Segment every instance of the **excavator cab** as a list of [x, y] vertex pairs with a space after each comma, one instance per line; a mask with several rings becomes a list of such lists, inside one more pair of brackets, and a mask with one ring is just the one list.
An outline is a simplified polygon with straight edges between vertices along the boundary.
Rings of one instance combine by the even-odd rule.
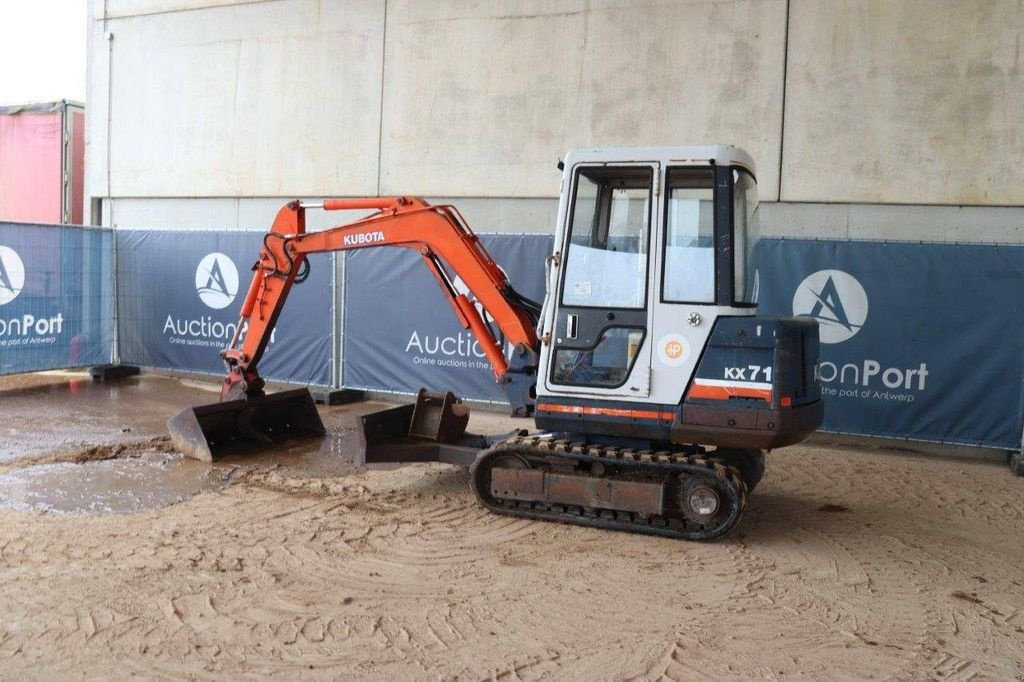
[[576, 150], [565, 158], [562, 196], [546, 304], [541, 335], [545, 342], [538, 367], [535, 410], [538, 427], [549, 430], [640, 438], [667, 443], [697, 443], [749, 448], [771, 448], [799, 441], [816, 428], [821, 418], [820, 389], [816, 383], [817, 334], [812, 320], [757, 317], [758, 200], [754, 162], [745, 152], [730, 145]]

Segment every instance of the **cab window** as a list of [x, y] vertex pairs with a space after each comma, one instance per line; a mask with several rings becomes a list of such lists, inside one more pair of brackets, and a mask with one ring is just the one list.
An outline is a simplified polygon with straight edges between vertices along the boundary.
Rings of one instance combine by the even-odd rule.
[[646, 280], [652, 195], [652, 170], [648, 168], [612, 168], [602, 167], [582, 167], [577, 171], [570, 217], [570, 236], [567, 248], [562, 305], [573, 307], [643, 309], [646, 303]]
[[712, 169], [669, 168], [666, 185], [665, 252], [662, 280], [662, 300], [666, 302], [713, 303], [715, 291], [714, 198], [714, 177]]
[[758, 200], [756, 183], [751, 175], [743, 170], [733, 170], [734, 187], [733, 191], [734, 241], [734, 299], [737, 304], [756, 305], [758, 298], [757, 260], [759, 236]]

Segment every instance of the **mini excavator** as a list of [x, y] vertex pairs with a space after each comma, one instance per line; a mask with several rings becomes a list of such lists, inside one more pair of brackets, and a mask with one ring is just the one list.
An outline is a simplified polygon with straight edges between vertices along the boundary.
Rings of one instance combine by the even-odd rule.
[[[566, 155], [553, 251], [545, 263], [546, 297], [540, 304], [517, 292], [455, 207], [408, 197], [327, 199], [321, 202], [292, 201], [282, 208], [265, 236], [234, 340], [221, 354], [227, 368], [220, 403], [187, 409], [168, 421], [173, 441], [185, 454], [202, 459], [297, 438], [326, 434], [308, 389], [266, 394], [258, 366], [292, 286], [303, 279], [311, 254], [397, 246], [415, 251], [436, 280], [458, 323], [477, 338], [516, 416], [533, 416], [537, 429], [492, 438], [465, 433], [470, 409], [451, 393], [420, 391], [415, 402], [362, 417], [365, 461], [440, 461], [470, 466], [472, 488], [483, 507], [500, 514], [693, 540], [717, 539], [735, 526], [764, 471], [764, 451], [800, 442], [819, 426], [824, 412], [817, 373], [818, 329], [813, 318], [757, 316], [757, 191], [753, 159], [735, 146], [720, 145], [581, 149]], [[370, 210], [368, 217], [324, 231], [306, 232], [305, 210]]]

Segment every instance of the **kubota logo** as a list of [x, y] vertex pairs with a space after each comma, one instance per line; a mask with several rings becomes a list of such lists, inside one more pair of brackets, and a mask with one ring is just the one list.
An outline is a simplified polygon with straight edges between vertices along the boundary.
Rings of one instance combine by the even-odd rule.
[[232, 260], [227, 256], [218, 252], [207, 254], [200, 262], [195, 273], [195, 286], [200, 299], [208, 306], [215, 309], [223, 309], [232, 303], [237, 294], [239, 281], [238, 272]]
[[13, 301], [20, 293], [24, 285], [25, 274], [23, 262], [17, 253], [11, 248], [0, 244], [0, 306]]
[[367, 232], [343, 235], [343, 245], [348, 246], [352, 246], [384, 242], [385, 238], [384, 233], [380, 231], [375, 231], [371, 232]]
[[866, 321], [868, 313], [868, 299], [864, 289], [857, 279], [845, 272], [837, 270], [821, 270], [810, 275], [798, 286], [793, 298], [792, 306], [794, 315], [813, 317], [819, 322], [820, 341], [829, 345], [846, 341], [858, 333]]

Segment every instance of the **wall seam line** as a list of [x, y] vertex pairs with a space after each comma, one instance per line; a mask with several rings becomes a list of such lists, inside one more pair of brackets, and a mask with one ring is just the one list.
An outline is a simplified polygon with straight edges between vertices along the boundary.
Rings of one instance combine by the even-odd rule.
[[388, 0], [384, 0], [383, 9], [382, 47], [381, 56], [381, 78], [379, 102], [378, 139], [378, 150], [377, 183], [376, 194], [380, 197], [382, 186], [381, 180], [382, 176], [382, 158], [383, 124], [386, 68], [387, 28]]
[[778, 190], [777, 201], [782, 202], [783, 198], [784, 145], [786, 129], [786, 106], [788, 79], [788, 51], [790, 20], [790, 8], [791, 0], [786, 0], [786, 7], [784, 36], [781, 115], [780, 130], [780, 144], [778, 168]]

